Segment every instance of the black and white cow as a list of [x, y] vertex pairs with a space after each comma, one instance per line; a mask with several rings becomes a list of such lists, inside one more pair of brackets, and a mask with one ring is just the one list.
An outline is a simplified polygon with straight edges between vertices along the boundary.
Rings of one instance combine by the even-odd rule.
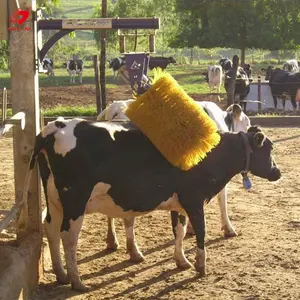
[[232, 60], [231, 60], [228, 58], [222, 58], [221, 60], [220, 58], [219, 65], [221, 65], [222, 68], [224, 73], [231, 69], [233, 67], [233, 63]]
[[116, 78], [117, 75], [119, 70], [125, 63], [125, 57], [117, 57], [119, 58], [114, 58], [109, 61], [109, 68], [111, 68], [112, 69], [114, 78]]
[[[240, 103], [244, 110], [245, 112], [246, 110], [246, 102], [244, 102], [244, 101], [250, 90], [250, 81], [246, 71], [242, 67], [238, 67], [237, 70], [235, 88], [235, 93], [234, 95], [235, 99], [238, 98], [236, 101]], [[232, 79], [233, 75], [233, 67], [226, 72], [225, 79], [225, 84], [224, 84], [226, 92], [228, 92], [229, 88], [229, 81]]]
[[295, 59], [290, 59], [292, 60], [288, 60], [284, 63], [283, 68], [284, 71], [293, 72], [297, 73], [298, 71], [299, 73], [299, 62]]
[[155, 57], [150, 57], [149, 62], [149, 69], [151, 70], [155, 68], [161, 68], [163, 70], [170, 64], [176, 64], [176, 62], [175, 58], [171, 56], [169, 57], [157, 57], [153, 56]]
[[[128, 121], [125, 125], [110, 123], [91, 123], [81, 119], [66, 120], [60, 118], [55, 121], [48, 123], [37, 137], [30, 165], [29, 179], [37, 157], [47, 202], [47, 214], [45, 224], [51, 254], [53, 269], [59, 283], [71, 283], [74, 290], [87, 291], [79, 277], [76, 259], [76, 251], [79, 234], [85, 213], [99, 212], [108, 216], [126, 219], [156, 210], [172, 210], [188, 216], [196, 233], [197, 249], [195, 267], [201, 276], [205, 275], [206, 253], [204, 245], [205, 237], [204, 204], [221, 191], [233, 176], [248, 168], [252, 174], [270, 181], [276, 181], [282, 176], [271, 155], [273, 143], [257, 128], [251, 127], [247, 133], [220, 133], [221, 141], [200, 163], [188, 171], [183, 171], [171, 165], [143, 133]], [[178, 267], [186, 268], [192, 266], [185, 257], [181, 246], [185, 230], [185, 219], [180, 216], [174, 230], [176, 240], [174, 257]], [[60, 255], [60, 237], [63, 243], [67, 269], [67, 275], [64, 270]], [[132, 252], [136, 250], [134, 240], [130, 235]], [[126, 226], [133, 227], [129, 221]], [[129, 227], [126, 234], [131, 232]]]
[[215, 88], [217, 91], [217, 93], [219, 93], [221, 88], [222, 83], [223, 75], [222, 67], [219, 65], [208, 66], [207, 79], [211, 94]]
[[49, 76], [49, 77], [53, 77], [55, 81], [54, 65], [53, 60], [49, 58], [44, 58], [42, 62], [42, 67], [45, 72], [45, 74]]
[[[265, 80], [270, 82], [269, 83], [274, 103], [275, 110], [277, 107], [277, 97], [282, 99], [283, 110], [285, 110], [285, 105], [286, 97], [289, 96], [294, 109], [295, 110], [297, 109], [296, 98], [297, 90], [300, 89], [300, 73], [290, 72], [279, 69], [272, 66], [270, 66], [266, 69], [261, 70], [266, 72], [265, 76]], [[299, 111], [300, 109], [300, 103], [299, 105]]]
[[82, 83], [83, 65], [84, 65], [83, 60], [79, 59], [71, 59], [67, 61], [65, 65], [70, 77], [70, 83], [75, 83], [75, 78], [77, 74], [79, 77], [79, 82]]

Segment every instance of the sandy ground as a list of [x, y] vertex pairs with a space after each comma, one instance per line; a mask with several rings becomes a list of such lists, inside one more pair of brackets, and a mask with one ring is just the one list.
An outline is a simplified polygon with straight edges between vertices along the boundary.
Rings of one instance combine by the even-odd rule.
[[[172, 259], [173, 243], [169, 214], [165, 212], [157, 212], [138, 218], [136, 224], [137, 240], [145, 256], [145, 261], [139, 264], [129, 263], [125, 248], [124, 230], [121, 221], [117, 220], [117, 231], [121, 247], [115, 252], [106, 252], [105, 247], [106, 222], [104, 216], [95, 214], [86, 216], [78, 247], [78, 263], [82, 281], [91, 287], [90, 293], [82, 294], [72, 291], [69, 285], [61, 286], [56, 283], [49, 260], [45, 261], [45, 273], [35, 294], [34, 300], [83, 299], [191, 299], [240, 299], [249, 300], [272, 299], [300, 299], [300, 183], [299, 179], [300, 169], [299, 147], [300, 143], [300, 128], [266, 128], [265, 132], [275, 141], [274, 147], [275, 157], [282, 170], [283, 179], [275, 184], [251, 176], [253, 187], [249, 193], [242, 188], [240, 176], [236, 176], [229, 184], [229, 215], [240, 236], [227, 240], [223, 239], [220, 229], [220, 217], [217, 201], [213, 200], [206, 208], [207, 228], [206, 245], [208, 257], [207, 264], [207, 277], [200, 279], [193, 269], [182, 271], [178, 270]], [[12, 138], [0, 139], [0, 217], [12, 206], [14, 197], [13, 184]], [[193, 237], [185, 240], [185, 247], [188, 259], [193, 262], [195, 255], [195, 241]], [[0, 235], [1, 240], [13, 231], [9, 228], [5, 235]]]

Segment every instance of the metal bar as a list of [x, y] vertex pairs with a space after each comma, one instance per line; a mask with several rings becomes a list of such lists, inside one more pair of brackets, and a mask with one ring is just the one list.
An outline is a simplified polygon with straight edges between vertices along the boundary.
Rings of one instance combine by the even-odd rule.
[[12, 209], [9, 212], [4, 219], [0, 221], [0, 233], [6, 228], [7, 228], [12, 219], [15, 218], [16, 215], [20, 209], [23, 204], [23, 202], [19, 202], [19, 203], [13, 205]]
[[75, 30], [64, 30], [56, 33], [46, 42], [42, 48], [39, 53], [39, 59], [41, 63], [45, 57], [47, 53], [51, 48], [59, 39], [73, 31]]
[[5, 134], [6, 133], [15, 125], [20, 125], [22, 130], [24, 130], [25, 126], [25, 119], [26, 113], [23, 111], [21, 111], [14, 115], [9, 119], [5, 119], [4, 121], [4, 125], [0, 127], [0, 136]]
[[63, 30], [70, 29], [68, 30], [84, 29], [88, 30], [95, 29], [159, 29], [160, 25], [160, 21], [159, 18], [118, 18], [114, 19], [110, 18], [92, 18], [88, 19], [62, 19], [40, 20], [38, 22], [38, 30]]
[[7, 116], [7, 90], [4, 86], [3, 90], [3, 94], [2, 109], [2, 116], [1, 125], [3, 126]]

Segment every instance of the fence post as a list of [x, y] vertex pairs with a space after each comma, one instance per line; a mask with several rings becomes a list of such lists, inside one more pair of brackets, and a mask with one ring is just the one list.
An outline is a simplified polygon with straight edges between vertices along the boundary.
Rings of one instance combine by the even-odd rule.
[[258, 79], [258, 112], [261, 112], [261, 107], [262, 109], [261, 103], [262, 105], [261, 100], [261, 77], [259, 74]]
[[99, 64], [97, 55], [94, 55], [93, 58], [94, 72], [95, 76], [96, 94], [96, 101], [97, 115], [99, 115], [102, 110], [102, 104], [100, 92], [101, 88], [100, 90], [99, 72]]
[[[21, 0], [19, 1], [21, 10], [26, 10], [30, 12], [29, 18], [16, 30], [11, 31], [9, 43], [10, 47], [10, 53], [11, 93], [13, 114], [23, 110], [26, 114], [26, 126], [23, 132], [19, 126], [13, 127], [14, 172], [16, 204], [21, 203], [24, 183], [28, 168], [28, 164], [34, 147], [36, 135], [40, 132], [39, 99], [38, 64], [37, 37], [36, 4], [36, 0]], [[38, 280], [41, 274], [39, 261], [41, 252], [42, 238], [41, 215], [40, 186], [40, 177], [36, 166], [32, 175], [28, 193], [28, 214], [23, 210], [21, 214], [26, 217], [22, 220], [19, 214], [17, 224], [17, 238], [21, 243], [21, 238], [28, 234], [37, 233], [36, 246], [31, 257], [30, 263], [27, 267], [26, 276], [24, 273], [25, 283], [23, 294], [25, 299], [29, 299], [32, 292], [38, 283]], [[9, 1], [10, 15], [12, 12], [15, 1]], [[24, 220], [28, 227], [24, 226]], [[26, 25], [27, 30], [23, 29]]]

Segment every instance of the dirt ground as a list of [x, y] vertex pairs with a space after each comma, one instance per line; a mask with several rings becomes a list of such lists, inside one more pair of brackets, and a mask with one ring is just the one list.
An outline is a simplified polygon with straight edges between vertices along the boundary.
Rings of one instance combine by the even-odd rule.
[[[104, 299], [229, 299], [259, 300], [264, 299], [300, 299], [300, 245], [299, 241], [300, 231], [300, 187], [299, 183], [300, 165], [299, 147], [300, 143], [300, 128], [264, 128], [274, 142], [275, 159], [282, 169], [283, 179], [276, 184], [251, 176], [253, 187], [249, 193], [243, 189], [240, 176], [236, 176], [229, 184], [229, 215], [240, 236], [227, 240], [223, 239], [220, 229], [220, 215], [216, 200], [212, 200], [206, 208], [207, 229], [206, 244], [208, 258], [207, 263], [207, 277], [199, 278], [193, 269], [182, 271], [177, 269], [172, 259], [173, 243], [169, 214], [165, 212], [157, 212], [138, 218], [136, 224], [137, 240], [146, 260], [138, 264], [129, 263], [125, 248], [124, 230], [121, 221], [117, 220], [117, 231], [121, 247], [115, 252], [106, 252], [105, 247], [106, 222], [104, 216], [95, 214], [86, 216], [78, 247], [78, 264], [82, 280], [92, 288], [89, 293], [79, 294], [71, 290], [70, 286], [61, 286], [56, 283], [49, 260], [45, 261], [45, 273], [35, 294], [34, 300], [83, 299], [95, 300]], [[0, 219], [14, 202], [13, 185], [12, 138], [0, 138]], [[190, 261], [194, 262], [195, 252], [195, 241], [193, 237], [185, 240], [185, 250]], [[12, 230], [8, 229], [6, 233], [0, 235], [1, 240], [10, 235]]]

